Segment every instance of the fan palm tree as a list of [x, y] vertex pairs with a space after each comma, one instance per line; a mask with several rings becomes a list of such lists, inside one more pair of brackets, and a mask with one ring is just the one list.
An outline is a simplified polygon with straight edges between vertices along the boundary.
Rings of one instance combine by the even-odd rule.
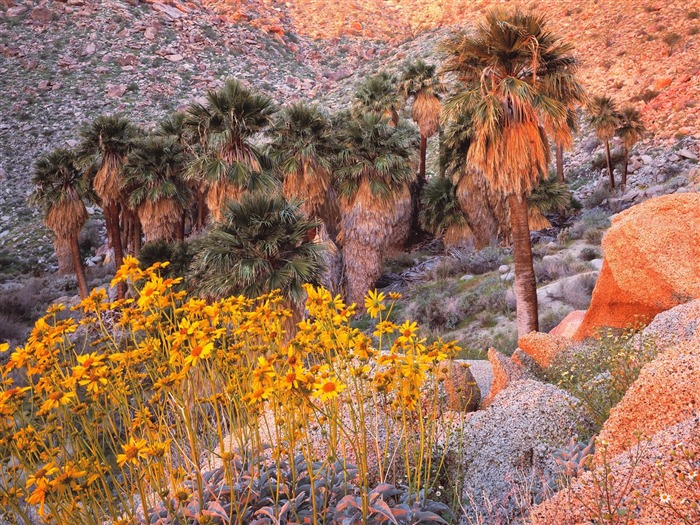
[[414, 143], [410, 140], [411, 132], [403, 125], [392, 127], [382, 116], [375, 113], [366, 113], [347, 120], [338, 137], [341, 148], [338, 158], [337, 183], [341, 200], [343, 253], [347, 283], [346, 284], [348, 300], [360, 304], [364, 295], [374, 284], [381, 274], [384, 254], [390, 246], [404, 243], [410, 231], [411, 203], [409, 186], [415, 177], [409, 161]]
[[605, 145], [606, 160], [610, 183], [611, 190], [615, 190], [615, 183], [610, 148], [610, 141], [614, 136], [616, 131], [620, 124], [619, 112], [615, 103], [610, 97], [604, 96], [596, 96], [592, 98], [588, 108], [590, 115], [589, 122], [594, 128], [597, 136]]
[[560, 212], [570, 206], [572, 201], [572, 196], [571, 192], [566, 184], [561, 182], [556, 178], [544, 178], [532, 191], [528, 196], [529, 216], [529, 221], [530, 229], [534, 231], [551, 227], [551, 224], [544, 214]]
[[228, 199], [238, 200], [245, 191], [258, 189], [271, 183], [271, 179], [264, 173], [265, 161], [261, 152], [253, 143], [253, 137], [268, 126], [275, 111], [275, 107], [269, 97], [255, 94], [235, 80], [228, 80], [223, 88], [217, 91], [208, 91], [205, 104], [195, 103], [188, 108], [184, 125], [193, 130], [201, 145], [197, 159], [190, 166], [189, 177], [200, 178], [208, 185], [207, 205], [215, 220], [221, 220]]
[[457, 198], [456, 192], [457, 187], [448, 177], [435, 177], [428, 181], [423, 190], [421, 198], [421, 210], [419, 218], [423, 229], [442, 239], [446, 246], [460, 246], [468, 244], [472, 241], [473, 235], [467, 216], [463, 211]]
[[456, 184], [456, 194], [461, 208], [468, 218], [473, 234], [475, 249], [479, 250], [498, 242], [499, 237], [505, 240], [507, 236], [507, 206], [501, 193], [491, 190], [484, 177], [476, 168], [467, 162], [467, 154], [473, 138], [472, 116], [467, 112], [463, 112], [446, 122], [443, 137], [442, 163]]
[[353, 113], [355, 117], [359, 117], [365, 113], [371, 113], [385, 118], [394, 126], [398, 125], [399, 121], [399, 117], [398, 112], [402, 105], [395, 78], [384, 71], [369, 77], [358, 86], [354, 96], [353, 107]]
[[[120, 223], [120, 210], [123, 206], [123, 182], [122, 171], [135, 139], [141, 131], [126, 118], [118, 115], [113, 116], [101, 116], [95, 119], [92, 124], [82, 131], [82, 140], [78, 150], [78, 157], [81, 164], [86, 167], [96, 165], [97, 169], [93, 182], [93, 188], [102, 205], [107, 223], [108, 240], [114, 251], [115, 264], [118, 269], [121, 265], [123, 260], [123, 250]], [[124, 282], [118, 286], [118, 297], [123, 297], [126, 290]]]
[[185, 158], [182, 146], [171, 137], [150, 136], [136, 142], [125, 170], [124, 185], [132, 189], [128, 195], [128, 205], [136, 211], [143, 227], [146, 242], [161, 240], [168, 242], [175, 240], [184, 240], [184, 216], [192, 194], [182, 178]]
[[[565, 148], [570, 149], [574, 143], [572, 142], [566, 145], [560, 142], [556, 142], [555, 146], [556, 160], [556, 170], [557, 180], [560, 182], [565, 182], [566, 178], [564, 173], [563, 158]], [[573, 107], [569, 107], [567, 110], [567, 125], [572, 136], [579, 131], [578, 115], [577, 110]]]
[[317, 108], [303, 103], [297, 103], [282, 109], [270, 131], [272, 138], [268, 151], [269, 156], [275, 165], [283, 180], [282, 191], [287, 200], [297, 199], [302, 202], [301, 210], [307, 217], [323, 221], [329, 234], [332, 239], [336, 238], [340, 213], [336, 194], [331, 182], [332, 160], [336, 149], [329, 118]]
[[442, 106], [440, 100], [441, 95], [445, 92], [445, 86], [437, 75], [435, 66], [426, 64], [423, 60], [419, 59], [414, 63], [407, 65], [403, 73], [400, 88], [401, 92], [406, 99], [413, 98], [411, 113], [412, 118], [418, 126], [421, 138], [420, 149], [420, 164], [417, 185], [419, 196], [426, 179], [426, 161], [427, 139], [433, 136], [439, 128]]
[[[72, 262], [72, 267], [76, 274], [81, 299], [88, 296], [88, 286], [81, 257], [78, 238], [81, 230], [88, 218], [88, 214], [83, 199], [89, 192], [89, 181], [82, 170], [77, 167], [75, 152], [59, 148], [39, 157], [35, 165], [33, 179], [34, 188], [30, 201], [42, 209], [46, 226], [56, 234], [57, 255], [63, 245], [69, 245]], [[59, 259], [59, 268], [69, 266]]]
[[308, 240], [310, 232], [316, 229], [318, 223], [305, 217], [300, 211], [298, 203], [288, 202], [281, 196], [268, 197], [258, 193], [247, 193], [238, 201], [229, 201], [222, 214], [223, 220], [215, 224], [213, 228], [200, 242], [198, 252], [192, 264], [192, 277], [194, 285], [199, 293], [212, 298], [219, 298], [237, 294], [253, 297], [278, 289], [298, 309], [303, 308], [305, 294], [302, 285], [306, 283], [318, 284], [323, 270], [322, 259], [322, 245]]
[[636, 109], [630, 106], [624, 106], [619, 115], [619, 126], [616, 131], [623, 143], [624, 155], [621, 184], [622, 191], [624, 191], [626, 186], [627, 180], [629, 157], [630, 150], [636, 143], [644, 137], [646, 130], [640, 114]]
[[527, 195], [547, 172], [549, 157], [548, 133], [560, 140], [570, 131], [566, 125], [567, 102], [558, 99], [551, 87], [549, 77], [569, 68], [576, 61], [570, 54], [573, 48], [545, 29], [545, 20], [539, 16], [517, 12], [510, 14], [500, 11], [491, 11], [473, 34], [458, 32], [447, 38], [442, 47], [448, 56], [444, 66], [444, 71], [454, 73], [465, 89], [450, 100], [447, 107], [448, 113], [457, 114], [468, 110], [472, 115], [474, 134], [467, 156], [469, 161], [484, 174], [491, 187], [502, 192], [508, 199], [514, 255], [516, 300], [518, 333], [522, 335], [538, 329], [537, 295], [530, 240]]

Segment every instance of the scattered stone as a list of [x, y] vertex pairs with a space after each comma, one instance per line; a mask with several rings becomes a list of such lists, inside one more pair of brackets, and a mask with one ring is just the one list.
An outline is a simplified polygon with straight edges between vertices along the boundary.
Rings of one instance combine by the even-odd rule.
[[530, 374], [526, 368], [510, 359], [500, 352], [493, 348], [488, 349], [488, 359], [492, 366], [493, 374], [493, 381], [488, 396], [482, 402], [482, 408], [491, 404], [497, 394], [509, 384], [518, 380], [530, 378]]
[[586, 313], [586, 310], [575, 310], [570, 313], [555, 327], [549, 333], [556, 336], [560, 336], [569, 338], [573, 338], [580, 326]]
[[450, 410], [461, 412], [472, 412], [478, 409], [481, 399], [481, 392], [477, 383], [470, 369], [470, 364], [466, 362], [457, 360], [449, 360], [440, 364], [439, 372], [443, 378], [443, 385], [447, 399], [447, 405]]
[[684, 148], [685, 149], [682, 149], [677, 152], [679, 156], [684, 158], [687, 159], [696, 161], [698, 160], [698, 156], [689, 150]]
[[119, 98], [124, 95], [129, 87], [125, 84], [117, 84], [119, 85], [108, 84], [106, 93], [108, 97], [113, 98]]
[[167, 55], [163, 58], [171, 62], [179, 62], [185, 59], [184, 58], [183, 56], [179, 54], [169, 54], [171, 55]]
[[29, 16], [30, 19], [38, 23], [47, 24], [52, 21], [54, 14], [52, 11], [47, 8], [43, 7], [35, 7], [31, 12]]

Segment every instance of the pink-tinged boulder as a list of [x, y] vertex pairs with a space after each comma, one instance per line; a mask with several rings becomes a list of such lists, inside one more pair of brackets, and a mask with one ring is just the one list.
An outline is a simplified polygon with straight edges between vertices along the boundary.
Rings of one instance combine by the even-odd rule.
[[680, 344], [667, 350], [643, 367], [638, 378], [629, 389], [621, 401], [611, 411], [610, 416], [598, 436], [609, 443], [607, 451], [611, 454], [617, 454], [629, 448], [636, 441], [635, 433], [651, 438], [656, 432], [685, 420], [700, 411], [700, 343], [696, 340]]
[[481, 404], [482, 408], [490, 405], [496, 395], [504, 389], [510, 383], [523, 379], [531, 379], [531, 374], [525, 367], [509, 358], [494, 348], [488, 349], [488, 359], [492, 366], [493, 375], [493, 379], [489, 393], [483, 400]]
[[578, 340], [595, 335], [598, 328], [607, 327], [625, 328], [634, 325], [647, 324], [659, 313], [694, 298], [700, 298], [700, 208], [700, 193], [686, 193], [660, 196], [633, 207], [617, 215], [602, 242], [604, 258], [599, 277], [592, 295], [591, 304], [574, 336]]
[[580, 326], [586, 312], [585, 310], [574, 310], [567, 315], [556, 327], [552, 329], [549, 333], [556, 336], [560, 336], [569, 338], [573, 338], [573, 337]]
[[534, 331], [518, 339], [518, 347], [533, 359], [539, 365], [544, 368], [549, 366], [557, 355], [566, 350], [567, 347], [571, 345], [571, 340], [563, 337], [545, 333]]
[[[609, 523], [626, 523], [632, 525], [676, 525], [700, 523], [700, 510], [697, 506], [699, 485], [696, 459], [700, 456], [700, 416], [694, 416], [657, 433], [651, 441], [635, 445], [631, 450], [614, 457], [606, 451], [607, 473], [599, 456], [592, 472], [586, 472], [571, 481], [570, 486], [534, 508], [528, 520], [528, 525], [585, 525], [608, 522], [605, 518], [600, 521], [601, 513], [623, 518]], [[607, 501], [611, 503], [610, 510], [606, 505]], [[602, 443], [598, 441], [598, 447], [602, 449]]]

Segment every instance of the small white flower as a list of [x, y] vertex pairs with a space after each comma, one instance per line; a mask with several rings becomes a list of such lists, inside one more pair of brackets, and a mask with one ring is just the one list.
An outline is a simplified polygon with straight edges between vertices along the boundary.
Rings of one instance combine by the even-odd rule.
[[688, 479], [691, 481], [695, 481], [697, 477], [698, 473], [697, 469], [690, 474], [688, 475]]
[[666, 504], [670, 503], [671, 499], [670, 495], [665, 493], [664, 493], [660, 495], [660, 500], [662, 504]]

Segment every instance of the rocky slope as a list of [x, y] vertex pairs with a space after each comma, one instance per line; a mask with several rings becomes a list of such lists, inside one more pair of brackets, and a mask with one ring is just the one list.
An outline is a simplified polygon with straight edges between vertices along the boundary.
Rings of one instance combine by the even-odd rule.
[[[408, 56], [435, 56], [435, 45], [455, 24], [465, 26], [480, 18], [487, 9], [504, 4], [495, 0], [428, 2], [421, 0], [355, 0], [342, 6], [330, 0], [287, 1], [265, 0], [105, 0], [1, 0], [0, 5], [0, 149], [0, 250], [23, 254], [30, 266], [48, 262], [52, 252], [47, 232], [39, 227], [39, 216], [25, 204], [32, 164], [38, 153], [60, 145], [74, 145], [79, 127], [101, 113], [124, 112], [142, 123], [150, 123], [217, 86], [227, 77], [238, 77], [283, 102], [302, 98], [333, 108], [345, 105], [356, 81], [381, 68], [397, 69]], [[653, 142], [700, 139], [695, 106], [700, 102], [699, 51], [700, 11], [686, 2], [585, 1], [573, 7], [564, 0], [549, 0], [544, 6], [530, 0], [521, 3], [523, 10], [538, 9], [549, 17], [553, 29], [575, 43], [583, 65], [581, 79], [592, 92], [606, 92], [623, 102], [635, 98], [650, 129], [656, 133]]]

